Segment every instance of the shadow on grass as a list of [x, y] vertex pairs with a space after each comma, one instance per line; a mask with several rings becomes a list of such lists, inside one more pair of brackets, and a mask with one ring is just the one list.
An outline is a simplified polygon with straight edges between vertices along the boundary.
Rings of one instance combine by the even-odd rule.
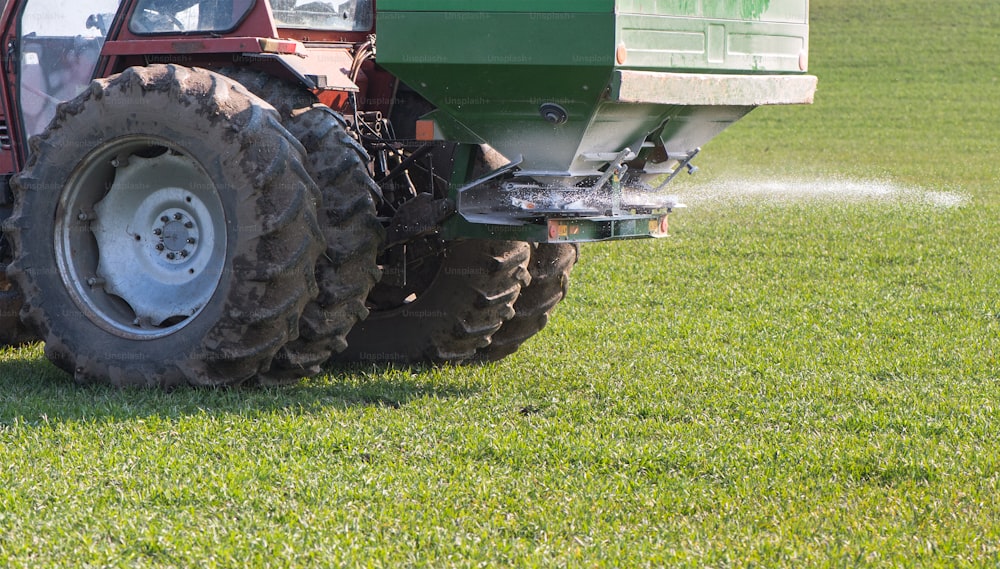
[[471, 374], [452, 368], [382, 364], [344, 365], [329, 368], [322, 374], [293, 386], [277, 388], [183, 388], [167, 391], [152, 389], [120, 389], [108, 386], [75, 384], [72, 379], [37, 353], [22, 356], [15, 353], [0, 358], [0, 426], [18, 420], [26, 423], [61, 421], [110, 421], [149, 417], [173, 419], [196, 415], [219, 415], [262, 416], [275, 413], [304, 415], [363, 407], [376, 407], [391, 410], [401, 409], [413, 400], [463, 398], [482, 391], [481, 382]]

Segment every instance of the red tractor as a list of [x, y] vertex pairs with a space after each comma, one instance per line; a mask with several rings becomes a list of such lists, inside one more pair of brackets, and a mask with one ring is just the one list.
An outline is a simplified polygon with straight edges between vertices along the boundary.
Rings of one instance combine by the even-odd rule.
[[[541, 328], [564, 294], [580, 241], [664, 236], [672, 201], [649, 190], [691, 166], [702, 144], [757, 105], [810, 102], [816, 79], [806, 75], [807, 0], [741, 0], [729, 8], [642, 6], [630, 0], [463, 3], [441, 0], [352, 0], [92, 0], [70, 3], [47, 0], [9, 0], [1, 21], [4, 49], [0, 143], [3, 237], [0, 252], [0, 331], [5, 344], [44, 339], [46, 356], [78, 381], [140, 386], [282, 384], [313, 374], [326, 361], [454, 362], [505, 357]], [[703, 35], [702, 55], [685, 43], [694, 34]], [[743, 41], [761, 54], [727, 48]]]

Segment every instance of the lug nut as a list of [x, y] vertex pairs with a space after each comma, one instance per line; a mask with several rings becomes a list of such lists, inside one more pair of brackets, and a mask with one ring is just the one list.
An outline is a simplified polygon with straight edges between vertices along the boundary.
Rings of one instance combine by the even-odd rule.
[[161, 236], [162, 234], [162, 229], [158, 228], [157, 228], [152, 232], [157, 236]]
[[184, 224], [184, 226], [185, 228], [190, 229], [194, 227], [194, 226], [193, 222], [189, 221]]
[[192, 245], [196, 243], [196, 239], [192, 237], [187, 239], [187, 243]]
[[186, 258], [189, 256], [189, 252], [187, 250], [183, 250], [179, 253], [182, 258]]
[[167, 254], [167, 259], [172, 260], [174, 260], [176, 257], [175, 253], [171, 252]]
[[164, 244], [162, 243], [158, 243], [155, 247], [157, 251], [163, 251], [165, 248]]
[[180, 212], [174, 214], [174, 219], [179, 221], [180, 220], [184, 217], [183, 216]]
[[169, 217], [168, 217], [165, 215], [160, 218], [160, 220], [161, 222], [166, 223], [170, 221]]

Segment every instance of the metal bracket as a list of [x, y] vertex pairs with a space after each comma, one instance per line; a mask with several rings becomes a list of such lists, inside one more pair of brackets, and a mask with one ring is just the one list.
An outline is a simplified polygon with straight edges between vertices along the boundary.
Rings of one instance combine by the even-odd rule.
[[624, 162], [634, 159], [637, 155], [630, 148], [626, 148], [619, 153], [613, 161], [611, 161], [607, 169], [594, 185], [591, 191], [599, 191], [616, 173], [621, 174], [620, 171]]
[[464, 206], [464, 194], [467, 192], [488, 182], [502, 177], [515, 171], [523, 161], [523, 156], [519, 155], [507, 164], [463, 186], [456, 191], [456, 206], [460, 215], [470, 222], [475, 223], [504, 223], [503, 219], [497, 219], [492, 216], [469, 214]]
[[7, 43], [5, 56], [3, 60], [3, 68], [5, 73], [12, 74], [18, 74], [20, 70], [19, 67], [19, 52], [17, 40], [12, 39]]
[[425, 193], [403, 203], [398, 209], [386, 231], [386, 237], [381, 250], [386, 250], [394, 246], [408, 242], [418, 237], [431, 234], [439, 230], [441, 225], [454, 211], [450, 201], [445, 199], [434, 199], [433, 195]]
[[479, 186], [487, 182], [502, 176], [515, 170], [523, 161], [523, 156], [519, 155], [509, 163], [473, 181], [458, 189], [457, 193], [460, 197], [462, 193]]

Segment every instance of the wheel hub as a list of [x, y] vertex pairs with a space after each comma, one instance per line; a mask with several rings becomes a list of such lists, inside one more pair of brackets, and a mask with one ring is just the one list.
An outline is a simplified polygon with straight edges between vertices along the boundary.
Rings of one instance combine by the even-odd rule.
[[169, 262], [180, 263], [197, 252], [200, 233], [195, 219], [181, 210], [171, 208], [163, 212], [157, 219], [152, 231], [154, 239], [150, 240], [155, 250]]

